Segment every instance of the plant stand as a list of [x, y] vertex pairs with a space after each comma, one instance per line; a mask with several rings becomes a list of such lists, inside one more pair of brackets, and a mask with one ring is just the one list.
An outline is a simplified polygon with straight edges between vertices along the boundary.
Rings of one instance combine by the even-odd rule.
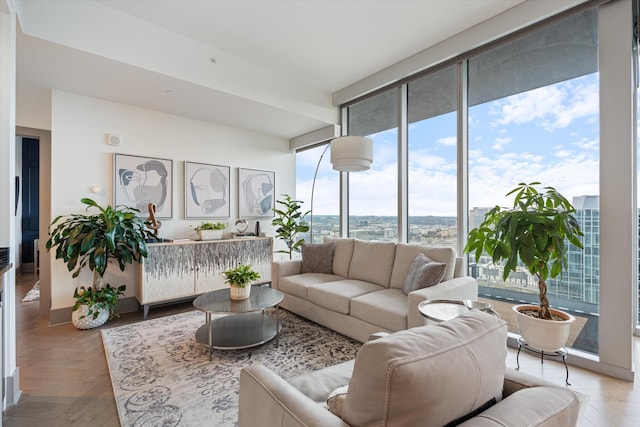
[[571, 385], [568, 381], [569, 372], [566, 360], [568, 353], [565, 347], [563, 347], [554, 352], [545, 352], [534, 348], [528, 345], [523, 338], [519, 338], [518, 341], [517, 364], [516, 370], [519, 370], [519, 359], [520, 351], [523, 350], [527, 353], [534, 355], [539, 355], [541, 358], [541, 364], [544, 363], [544, 357], [546, 357], [555, 360], [562, 360], [565, 366], [566, 374], [565, 382], [567, 386]]

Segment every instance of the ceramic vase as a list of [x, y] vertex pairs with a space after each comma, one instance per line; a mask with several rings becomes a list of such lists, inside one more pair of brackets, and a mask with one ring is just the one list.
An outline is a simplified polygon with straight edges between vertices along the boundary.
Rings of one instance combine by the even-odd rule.
[[565, 312], [555, 309], [550, 309], [552, 314], [565, 319], [561, 321], [540, 319], [521, 313], [522, 310], [537, 310], [539, 306], [521, 304], [523, 305], [514, 305], [512, 308], [516, 315], [519, 330], [522, 337], [530, 347], [547, 352], [553, 352], [559, 350], [565, 345], [569, 335], [571, 324], [575, 321], [575, 317]]
[[93, 307], [91, 311], [98, 311], [98, 315], [94, 320], [93, 315], [94, 314], [88, 315], [87, 314], [89, 310], [89, 305], [81, 305], [78, 309], [72, 312], [72, 324], [78, 329], [90, 329], [95, 328], [101, 326], [108, 320], [109, 316], [109, 310], [105, 308], [99, 308]]
[[247, 283], [244, 287], [234, 286], [230, 286], [230, 298], [233, 300], [242, 300], [246, 299], [250, 297], [251, 285]]

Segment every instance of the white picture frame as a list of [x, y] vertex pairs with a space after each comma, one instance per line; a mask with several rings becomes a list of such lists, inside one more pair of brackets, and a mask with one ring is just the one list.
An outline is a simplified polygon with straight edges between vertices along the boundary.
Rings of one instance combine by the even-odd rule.
[[148, 204], [153, 202], [156, 207], [155, 216], [158, 218], [171, 219], [173, 210], [173, 160], [157, 158], [114, 153], [114, 202], [115, 206], [122, 205], [138, 209], [141, 217], [149, 217]]
[[185, 161], [184, 166], [185, 219], [230, 218], [230, 167], [226, 166]]
[[271, 171], [242, 168], [238, 168], [238, 201], [240, 218], [250, 218], [273, 217], [275, 205], [275, 172]]

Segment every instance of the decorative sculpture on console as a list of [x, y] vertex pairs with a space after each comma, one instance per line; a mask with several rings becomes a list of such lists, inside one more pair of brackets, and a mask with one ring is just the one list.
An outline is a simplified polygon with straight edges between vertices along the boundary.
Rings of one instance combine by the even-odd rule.
[[153, 203], [149, 203], [148, 206], [149, 217], [146, 219], [145, 224], [150, 230], [153, 230], [154, 237], [158, 239], [158, 231], [162, 225], [162, 222], [157, 220], [156, 215], [156, 205]]

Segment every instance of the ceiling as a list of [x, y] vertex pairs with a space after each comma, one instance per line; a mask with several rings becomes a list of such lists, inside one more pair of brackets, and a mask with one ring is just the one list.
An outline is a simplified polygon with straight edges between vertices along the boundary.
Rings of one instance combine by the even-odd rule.
[[17, 108], [47, 102], [50, 89], [57, 89], [281, 137], [290, 138], [338, 122], [338, 112], [332, 102], [333, 93], [481, 22], [519, 4], [525, 0], [341, 0], [210, 0], [14, 0], [20, 26], [17, 39]]

